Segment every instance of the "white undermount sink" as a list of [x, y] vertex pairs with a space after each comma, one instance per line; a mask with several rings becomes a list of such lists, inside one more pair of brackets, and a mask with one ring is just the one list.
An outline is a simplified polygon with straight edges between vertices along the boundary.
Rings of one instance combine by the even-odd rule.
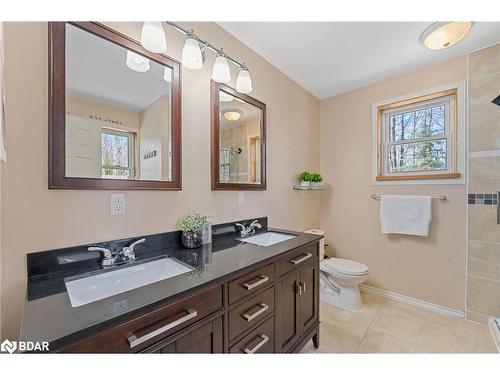
[[274, 232], [265, 232], [265, 233], [253, 236], [246, 238], [239, 238], [240, 241], [253, 244], [260, 246], [270, 246], [296, 237], [297, 236], [280, 233]]
[[65, 279], [65, 283], [72, 307], [77, 307], [137, 288], [159, 281], [192, 271], [192, 269], [171, 258], [164, 258], [158, 260], [144, 263], [82, 278], [69, 278]]

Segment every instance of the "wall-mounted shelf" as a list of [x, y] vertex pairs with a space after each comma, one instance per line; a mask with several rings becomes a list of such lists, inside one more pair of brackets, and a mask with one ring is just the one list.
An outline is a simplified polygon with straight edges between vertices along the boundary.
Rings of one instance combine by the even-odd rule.
[[303, 187], [299, 185], [295, 185], [294, 187], [293, 185], [293, 190], [308, 191], [321, 191], [326, 190], [326, 188], [325, 186], [315, 187]]

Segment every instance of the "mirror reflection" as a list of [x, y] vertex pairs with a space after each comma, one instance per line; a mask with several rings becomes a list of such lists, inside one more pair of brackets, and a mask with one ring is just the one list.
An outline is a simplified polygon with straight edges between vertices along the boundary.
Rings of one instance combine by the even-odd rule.
[[171, 107], [172, 87], [172, 69], [159, 63], [72, 25], [66, 23], [66, 177], [172, 181]]
[[234, 96], [222, 90], [219, 90], [219, 124], [220, 138], [219, 151], [219, 170], [221, 183], [234, 183], [257, 184], [261, 184], [261, 133], [262, 111], [261, 109]]

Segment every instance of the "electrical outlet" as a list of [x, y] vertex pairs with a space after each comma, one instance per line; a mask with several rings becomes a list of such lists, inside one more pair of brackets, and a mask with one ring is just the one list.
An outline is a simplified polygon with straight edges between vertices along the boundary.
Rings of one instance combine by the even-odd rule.
[[239, 192], [238, 193], [238, 204], [240, 205], [244, 205], [245, 203], [245, 193], [241, 191]]
[[112, 193], [111, 196], [111, 215], [122, 215], [126, 214], [126, 198], [125, 193]]

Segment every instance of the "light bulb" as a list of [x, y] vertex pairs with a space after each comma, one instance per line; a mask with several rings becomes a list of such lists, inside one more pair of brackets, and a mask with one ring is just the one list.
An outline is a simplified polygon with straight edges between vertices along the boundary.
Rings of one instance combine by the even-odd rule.
[[138, 72], [146, 72], [150, 70], [150, 66], [149, 59], [143, 56], [131, 51], [127, 51], [126, 60], [126, 65], [132, 70]]
[[247, 94], [252, 92], [252, 83], [250, 74], [247, 68], [243, 66], [239, 73], [236, 82], [236, 90], [241, 93]]
[[182, 65], [189, 69], [196, 70], [203, 68], [203, 62], [202, 53], [198, 42], [193, 36], [188, 36], [185, 42], [182, 53]]
[[219, 98], [221, 102], [231, 102], [234, 98], [233, 96], [223, 91], [220, 91], [219, 94]]
[[171, 83], [172, 81], [172, 69], [168, 67], [165, 67], [164, 69], [164, 73], [163, 77], [166, 82]]
[[230, 80], [230, 71], [227, 59], [223, 54], [221, 49], [221, 52], [217, 55], [213, 68], [212, 79], [217, 82], [222, 83], [228, 83]]
[[157, 53], [165, 53], [167, 49], [166, 36], [161, 22], [144, 22], [142, 29], [140, 42], [143, 47], [149, 51]]

